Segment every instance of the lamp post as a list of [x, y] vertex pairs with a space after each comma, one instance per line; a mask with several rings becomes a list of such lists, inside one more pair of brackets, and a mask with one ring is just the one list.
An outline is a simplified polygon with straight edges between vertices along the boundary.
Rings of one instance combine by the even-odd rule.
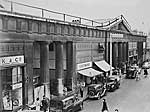
[[110, 32], [110, 39], [109, 37], [110, 41], [110, 75], [112, 75], [112, 34]]

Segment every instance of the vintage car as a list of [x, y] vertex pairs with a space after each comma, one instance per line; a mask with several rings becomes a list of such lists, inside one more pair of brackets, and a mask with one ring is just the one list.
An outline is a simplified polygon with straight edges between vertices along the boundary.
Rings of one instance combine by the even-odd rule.
[[83, 107], [83, 99], [78, 98], [75, 94], [73, 94], [69, 96], [63, 96], [52, 98], [50, 101], [50, 112], [75, 112], [82, 109]]
[[107, 79], [107, 91], [113, 91], [119, 88], [120, 84], [120, 80], [121, 80], [119, 76], [115, 75], [111, 75], [113, 76], [109, 76]]
[[88, 90], [87, 95], [88, 98], [95, 98], [99, 99], [105, 95], [106, 95], [106, 85], [105, 85], [101, 83], [97, 84], [92, 84], [88, 86]]
[[142, 66], [143, 69], [149, 69], [150, 67], [150, 62], [144, 62], [144, 64]]

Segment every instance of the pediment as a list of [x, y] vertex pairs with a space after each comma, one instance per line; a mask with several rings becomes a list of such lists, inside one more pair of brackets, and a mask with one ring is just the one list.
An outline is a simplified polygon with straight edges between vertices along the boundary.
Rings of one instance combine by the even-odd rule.
[[116, 23], [109, 28], [112, 30], [117, 30], [125, 32], [130, 32], [131, 30], [132, 29], [128, 28], [128, 25], [127, 27], [125, 23], [122, 19], [122, 21]]

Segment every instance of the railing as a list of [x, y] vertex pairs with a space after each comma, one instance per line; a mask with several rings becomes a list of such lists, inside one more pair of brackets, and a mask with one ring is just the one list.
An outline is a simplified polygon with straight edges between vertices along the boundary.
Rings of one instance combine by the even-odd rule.
[[[122, 19], [126, 20], [122, 15], [112, 19], [111, 21], [100, 22], [85, 18], [71, 15], [50, 10], [38, 7], [33, 6], [20, 3], [8, 0], [2, 0], [8, 3], [9, 8], [6, 9], [10, 11], [13, 13], [15, 12], [16, 13], [21, 13], [19, 12], [23, 13], [22, 12], [27, 15], [29, 14], [27, 13], [28, 11], [30, 15], [33, 11], [35, 13], [31, 15], [33, 15], [37, 16], [37, 15], [41, 18], [46, 18], [59, 20], [65, 22], [69, 22], [77, 24], [92, 26], [97, 26], [101, 28], [104, 28], [116, 22], [120, 19]], [[32, 10], [30, 9], [34, 9], [34, 11]], [[22, 9], [24, 10], [21, 11], [21, 9]], [[28, 10], [25, 12], [23, 11]], [[20, 9], [19, 8], [20, 6]]]
[[[109, 26], [121, 20], [124, 20], [125, 22], [125, 23], [130, 30], [131, 28], [131, 27], [127, 21], [124, 17], [125, 16], [121, 15], [117, 17], [109, 19], [105, 20], [107, 21], [101, 22], [94, 20], [89, 19], [77, 16], [75, 16], [68, 14], [58, 12], [42, 8], [29, 5], [8, 0], [2, 0], [7, 3], [8, 3], [7, 6], [8, 8], [4, 10], [8, 10], [6, 12], [10, 14], [10, 13], [18, 15], [21, 15], [27, 17], [33, 18], [44, 19], [56, 22], [59, 22], [75, 24], [83, 26], [87, 26], [91, 27], [90, 26], [98, 28], [103, 28], [101, 29], [109, 28]], [[140, 35], [142, 35], [146, 36], [148, 34], [141, 34], [140, 32]], [[3, 12], [1, 9], [0, 11]], [[134, 34], [136, 33], [131, 32]], [[22, 9], [24, 10], [19, 10]], [[35, 10], [30, 10], [33, 9]], [[33, 15], [32, 13], [33, 11]], [[30, 13], [27, 13], [28, 12]]]

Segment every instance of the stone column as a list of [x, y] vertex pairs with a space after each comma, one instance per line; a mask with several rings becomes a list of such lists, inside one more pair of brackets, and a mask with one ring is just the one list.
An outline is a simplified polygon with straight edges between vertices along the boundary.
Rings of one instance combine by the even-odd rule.
[[24, 96], [24, 103], [28, 104], [33, 103], [33, 41], [25, 41], [24, 46], [24, 52], [26, 67], [25, 66], [24, 77], [25, 82], [24, 85], [25, 83], [24, 88], [25, 89], [24, 93], [25, 91]]
[[119, 64], [118, 62], [119, 66], [119, 68], [122, 61], [122, 43], [120, 41], [118, 44], [118, 60]]
[[126, 42], [126, 60], [128, 63], [129, 53], [129, 49], [128, 42]]
[[113, 42], [112, 47], [112, 66], [115, 67], [117, 66], [117, 54], [118, 50], [117, 47], [117, 43], [115, 42]]
[[122, 62], [125, 62], [125, 54], [126, 56], [125, 49], [125, 42], [123, 42], [122, 45]]
[[124, 62], [127, 62], [127, 57], [126, 59], [127, 56], [127, 52], [126, 54], [127, 50], [126, 52], [127, 49], [126, 46], [127, 48], [126, 43], [125, 41], [124, 44]]
[[107, 62], [110, 63], [110, 42], [108, 42], [108, 58]]
[[42, 41], [44, 42], [40, 42], [40, 76], [41, 84], [44, 84], [45, 89], [44, 93], [45, 91], [44, 95], [45, 93], [46, 97], [50, 98], [50, 81], [49, 66], [49, 43], [45, 41], [46, 42]]
[[22, 99], [23, 108], [25, 108], [25, 106], [27, 103], [28, 99], [27, 95], [28, 93], [27, 94], [28, 88], [27, 90], [28, 80], [25, 78], [27, 78], [26, 75], [27, 77], [26, 73], [27, 75], [26, 71], [26, 67], [22, 67], [22, 95], [23, 101]]
[[0, 69], [0, 112], [2, 112], [3, 108], [3, 102], [2, 89], [2, 81], [3, 83], [2, 78], [1, 67]]
[[56, 82], [57, 82], [55, 86], [56, 86], [56, 91], [57, 89], [56, 93], [57, 91], [56, 95], [60, 95], [63, 94], [63, 77], [64, 73], [63, 66], [63, 60], [64, 62], [63, 57], [63, 43], [61, 42], [55, 42], [55, 51], [56, 49], [55, 54], [56, 52], [55, 57], [56, 57], [55, 60], [56, 72], [55, 70]]
[[106, 61], [108, 62], [109, 58], [108, 55], [109, 57], [108, 52], [108, 42], [109, 36], [109, 32], [106, 31], [105, 34], [105, 49], [104, 56]]
[[140, 67], [143, 61], [143, 42], [138, 42], [137, 45], [138, 54], [138, 58], [140, 65]]
[[73, 42], [69, 42], [69, 40], [66, 44], [66, 60], [67, 72], [65, 78], [65, 85], [68, 89], [72, 90], [72, 79], [74, 71], [74, 67], [72, 66], [74, 66], [73, 61], [75, 57], [73, 56], [73, 52], [75, 52], [73, 48]]
[[109, 42], [108, 42], [106, 43], [105, 44], [105, 59], [108, 63], [110, 61], [109, 56], [110, 52], [109, 49], [110, 51]]

